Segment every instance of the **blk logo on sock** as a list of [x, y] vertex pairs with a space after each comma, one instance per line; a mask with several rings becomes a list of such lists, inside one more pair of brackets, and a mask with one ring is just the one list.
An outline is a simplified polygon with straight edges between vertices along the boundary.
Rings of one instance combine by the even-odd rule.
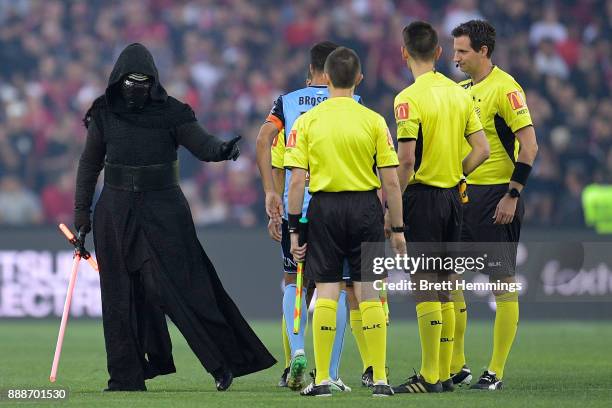
[[438, 320], [432, 320], [434, 321], [430, 321], [430, 324], [433, 326], [438, 325], [442, 325], [442, 322]]
[[381, 328], [381, 324], [374, 324], [370, 326], [364, 326], [361, 328], [365, 331], [366, 330], [370, 330], [378, 328]]
[[336, 331], [336, 328], [335, 327], [327, 326], [322, 326], [321, 325], [320, 330], [325, 331]]

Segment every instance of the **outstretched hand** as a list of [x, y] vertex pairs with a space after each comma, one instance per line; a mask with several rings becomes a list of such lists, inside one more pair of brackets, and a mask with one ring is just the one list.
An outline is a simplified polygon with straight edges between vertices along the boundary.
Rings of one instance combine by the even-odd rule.
[[239, 149], [238, 144], [242, 137], [239, 135], [229, 141], [223, 143], [221, 147], [223, 156], [225, 160], [231, 160], [235, 161], [239, 157], [240, 153]]

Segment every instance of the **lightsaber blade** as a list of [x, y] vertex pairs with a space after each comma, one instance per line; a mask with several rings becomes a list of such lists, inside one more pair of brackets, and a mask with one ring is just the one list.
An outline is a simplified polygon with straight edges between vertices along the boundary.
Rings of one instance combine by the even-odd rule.
[[71, 302], [75, 285], [77, 276], [78, 268], [81, 257], [77, 254], [74, 258], [64, 307], [57, 341], [50, 376], [49, 378], [51, 382], [55, 382], [57, 377], [58, 368], [63, 344], [64, 337], [68, 321]]

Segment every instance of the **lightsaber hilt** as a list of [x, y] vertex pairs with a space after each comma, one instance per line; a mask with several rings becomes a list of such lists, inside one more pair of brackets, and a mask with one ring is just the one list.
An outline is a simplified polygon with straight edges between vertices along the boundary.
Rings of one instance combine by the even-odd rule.
[[77, 236], [74, 235], [66, 225], [62, 223], [63, 224], [59, 224], [59, 228], [62, 232], [68, 241], [73, 245], [75, 249], [74, 254], [76, 258], [77, 254], [80, 258], [85, 260], [89, 263], [91, 267], [97, 271], [99, 270], [97, 263], [88, 251], [84, 248], [84, 240], [86, 233], [82, 230], [79, 231]]

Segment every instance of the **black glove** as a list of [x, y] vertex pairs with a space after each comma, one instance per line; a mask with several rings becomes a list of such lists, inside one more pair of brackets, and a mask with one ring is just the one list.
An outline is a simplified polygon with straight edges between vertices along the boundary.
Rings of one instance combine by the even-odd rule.
[[89, 211], [80, 211], [76, 210], [74, 216], [74, 223], [77, 233], [82, 231], [84, 235], [91, 231], [91, 224]]
[[227, 142], [223, 142], [221, 145], [221, 156], [223, 160], [231, 160], [235, 161], [239, 157], [240, 153], [239, 147], [237, 145], [241, 138], [240, 135]]
[[78, 231], [76, 238], [75, 253], [76, 254], [78, 254], [83, 257], [86, 253], [87, 255], [87, 251], [85, 248], [85, 238], [87, 233], [82, 230]]

